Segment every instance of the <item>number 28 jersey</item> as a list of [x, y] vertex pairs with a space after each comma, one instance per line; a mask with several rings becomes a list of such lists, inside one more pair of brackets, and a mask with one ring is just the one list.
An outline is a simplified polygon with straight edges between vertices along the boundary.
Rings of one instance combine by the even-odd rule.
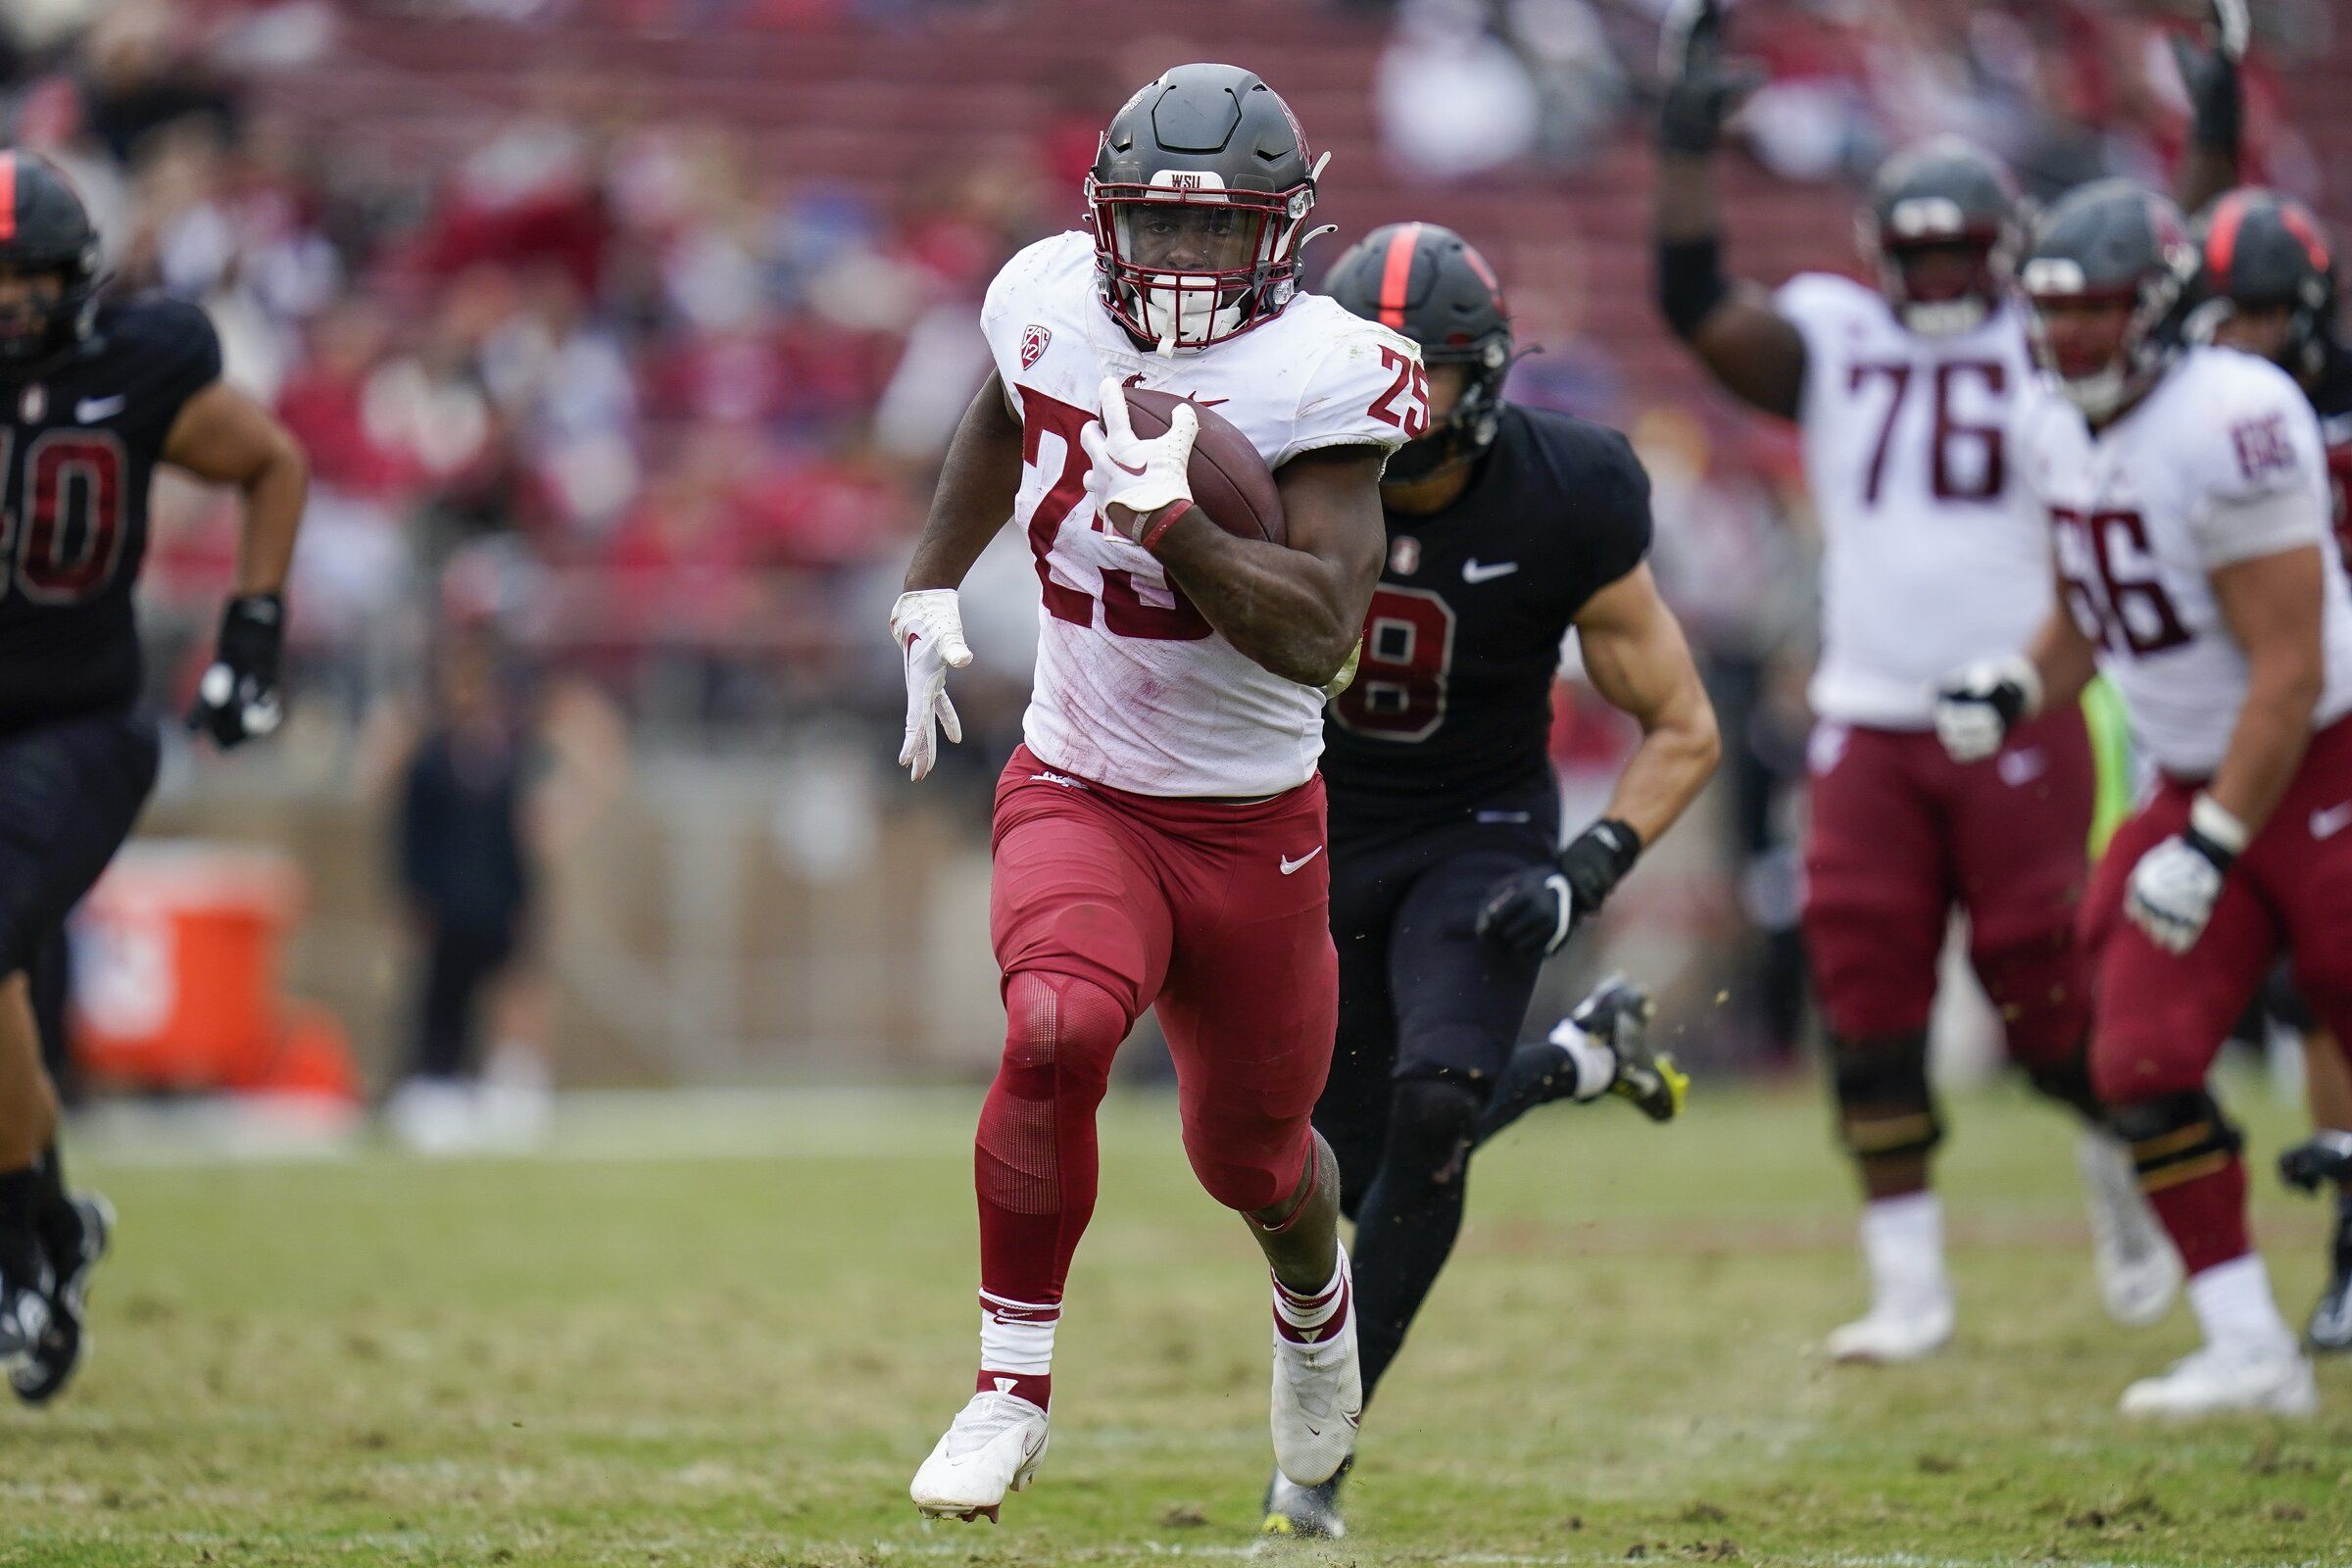
[[185, 302], [153, 297], [101, 305], [90, 333], [73, 354], [35, 377], [0, 381], [0, 731], [128, 706], [137, 699], [143, 673], [131, 594], [147, 545], [150, 482], [171, 429], [187, 401], [218, 378], [222, 365], [217, 335], [202, 310]]
[[1809, 696], [1819, 717], [1845, 723], [1904, 730], [1930, 726], [1936, 682], [1959, 664], [2021, 648], [2047, 612], [2052, 595], [2046, 532], [2015, 489], [2007, 432], [2018, 400], [2034, 376], [2022, 320], [2006, 306], [1966, 333], [1927, 336], [1904, 327], [1880, 293], [1842, 276], [1811, 272], [1791, 278], [1775, 296], [1775, 310], [1798, 329], [1808, 353], [1799, 416], [1807, 480], [1823, 536], [1823, 648]]
[[2094, 436], [2078, 410], [2051, 391], [2037, 391], [2020, 412], [2017, 433], [2023, 478], [2053, 534], [2066, 608], [2126, 702], [2138, 742], [2161, 769], [2179, 779], [2204, 779], [2218, 767], [2248, 693], [2248, 661], [2224, 621], [2210, 573], [2231, 564], [2314, 544], [2324, 552], [2324, 691], [2312, 722], [2316, 731], [2352, 710], [2352, 601], [2331, 524], [2327, 466], [2318, 422], [2300, 389], [2275, 365], [2229, 350], [2199, 347], [2185, 352], [2140, 403]]
[[1169, 358], [1136, 346], [1100, 304], [1091, 238], [1074, 230], [1032, 244], [1009, 261], [988, 289], [981, 321], [998, 371], [1021, 417], [1024, 465], [1013, 518], [1027, 533], [1042, 586], [1041, 638], [1024, 740], [1049, 767], [1121, 790], [1161, 797], [1260, 797], [1298, 787], [1313, 775], [1322, 745], [1322, 692], [1266, 671], [1219, 635], [1151, 555], [1101, 520], [1083, 487], [1090, 465], [1079, 436], [1098, 417], [1102, 377], [1194, 398], [1240, 429], [1273, 469], [1303, 452], [1347, 444], [1390, 451], [1428, 428], [1426, 382], [1415, 344], [1321, 296], [1300, 295], [1275, 318], [1227, 342]]

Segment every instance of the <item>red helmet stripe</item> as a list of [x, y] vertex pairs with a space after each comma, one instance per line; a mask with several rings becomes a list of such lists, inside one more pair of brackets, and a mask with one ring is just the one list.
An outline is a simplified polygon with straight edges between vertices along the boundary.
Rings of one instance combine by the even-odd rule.
[[0, 152], [0, 243], [15, 238], [17, 227], [16, 208], [18, 158], [14, 151]]
[[2248, 195], [2243, 191], [2233, 191], [2224, 197], [2216, 210], [2207, 242], [2206, 262], [2213, 274], [2212, 285], [2218, 291], [2226, 291], [2238, 233], [2248, 205]]
[[1379, 302], [1379, 321], [1392, 328], [1400, 329], [1405, 325], [1405, 311], [1412, 264], [1423, 225], [1416, 221], [1399, 225], [1392, 236], [1384, 261]]
[[2328, 271], [2331, 262], [2328, 248], [2300, 206], [2282, 203], [2280, 210], [2281, 222], [2294, 237], [2301, 242], [2315, 269], [2322, 272]]

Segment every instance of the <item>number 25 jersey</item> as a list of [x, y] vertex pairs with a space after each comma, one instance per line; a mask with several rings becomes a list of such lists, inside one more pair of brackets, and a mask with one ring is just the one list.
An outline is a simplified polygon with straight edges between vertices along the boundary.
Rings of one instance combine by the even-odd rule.
[[1012, 519], [1026, 531], [1042, 585], [1041, 631], [1033, 696], [1023, 722], [1026, 745], [1053, 769], [1115, 788], [1159, 797], [1261, 797], [1296, 788], [1312, 776], [1322, 747], [1322, 692], [1266, 671], [1218, 634], [1149, 552], [1107, 527], [1082, 487], [1090, 465], [1079, 436], [1098, 417], [1102, 377], [1193, 398], [1243, 431], [1271, 469], [1307, 451], [1348, 444], [1389, 451], [1427, 429], [1426, 382], [1412, 342], [1319, 296], [1299, 295], [1278, 316], [1228, 341], [1169, 358], [1137, 346], [1100, 304], [1092, 240], [1072, 230], [1029, 246], [1005, 265], [988, 290], [981, 320], [996, 368], [1021, 418], [1024, 464]]
[[2248, 692], [2248, 662], [2222, 615], [2210, 573], [2235, 563], [2314, 545], [2323, 551], [2323, 694], [2312, 719], [2316, 731], [2352, 710], [2352, 599], [2330, 522], [2327, 467], [2318, 422], [2300, 389], [2275, 365], [2227, 349], [2187, 350], [2140, 403], [2094, 436], [2079, 411], [2052, 392], [2038, 390], [2020, 413], [2018, 430], [2022, 475], [2052, 532], [2066, 608], [2126, 702], [2137, 741], [2162, 770], [2180, 779], [2204, 779], [2218, 768]]
[[2017, 310], [2003, 306], [1973, 331], [1936, 337], [1905, 328], [1879, 293], [1843, 276], [1811, 272], [1792, 278], [1775, 294], [1775, 307], [1802, 335], [1808, 356], [1799, 413], [1806, 476], [1823, 537], [1823, 647], [1809, 695], [1819, 717], [1893, 730], [1930, 727], [1936, 683], [1958, 664], [2020, 649], [2046, 612], [2052, 598], [2046, 532], [2016, 491], [2007, 432], [2018, 400], [2035, 376]]
[[24, 379], [0, 379], [0, 731], [129, 706], [138, 696], [142, 674], [132, 593], [147, 542], [150, 482], [171, 429], [187, 401], [220, 375], [220, 354], [215, 330], [200, 308], [157, 297], [101, 305], [88, 337], [62, 362]]

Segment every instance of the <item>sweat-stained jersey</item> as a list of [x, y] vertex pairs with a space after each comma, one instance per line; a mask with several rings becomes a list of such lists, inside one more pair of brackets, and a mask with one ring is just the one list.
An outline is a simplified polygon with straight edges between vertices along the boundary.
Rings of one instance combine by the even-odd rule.
[[1798, 329], [1808, 353], [1799, 418], [1808, 484], [1823, 535], [1823, 648], [1809, 695], [1819, 717], [1847, 724], [1899, 729], [1930, 728], [1936, 683], [1954, 667], [2022, 647], [2050, 607], [2047, 534], [2015, 491], [2006, 437], [2017, 400], [2035, 376], [2023, 324], [2014, 307], [2001, 307], [1972, 331], [1947, 335], [1921, 334], [1904, 326], [1879, 292], [1842, 276], [1808, 272], [1778, 289], [1774, 309]]
[[207, 317], [195, 306], [160, 297], [101, 305], [90, 336], [63, 363], [29, 379], [0, 381], [0, 731], [131, 706], [140, 691], [143, 669], [131, 592], [147, 545], [150, 485], [168, 434], [186, 402], [220, 376], [219, 341]]
[[1386, 514], [1390, 555], [1368, 614], [1358, 675], [1329, 710], [1323, 764], [1334, 840], [1399, 828], [1441, 827], [1488, 812], [1557, 829], [1557, 792], [1548, 759], [1552, 689], [1564, 636], [1587, 601], [1639, 565], [1652, 540], [1648, 478], [1625, 438], [1612, 429], [1570, 416], [1505, 404], [1495, 437], [1462, 495], [1444, 511], [1426, 515]]
[[2222, 348], [2188, 349], [2140, 403], [2094, 436], [2080, 412], [2053, 392], [2037, 391], [2019, 416], [2020, 472], [2053, 533], [2066, 607], [2126, 702], [2140, 745], [2162, 771], [2182, 780], [2207, 778], [2220, 763], [2248, 690], [2248, 662], [2223, 618], [2209, 574], [2237, 562], [2315, 544], [2325, 554], [2323, 637], [2326, 686], [2312, 722], [2317, 731], [2352, 710], [2352, 597], [2332, 528], [2327, 466], [2318, 422], [2302, 391], [2270, 362]]
[[1229, 341], [1169, 357], [1137, 346], [1102, 307], [1090, 236], [1073, 230], [1028, 246], [1006, 265], [988, 289], [981, 319], [998, 370], [1022, 419], [1024, 464], [1013, 518], [1027, 532], [1044, 591], [1034, 692], [1023, 723], [1028, 748], [1054, 770], [1127, 791], [1164, 797], [1262, 797], [1295, 788], [1312, 776], [1322, 745], [1322, 692], [1266, 671], [1231, 646], [1169, 580], [1152, 555], [1102, 523], [1082, 487], [1089, 466], [1079, 435], [1096, 418], [1103, 376], [1194, 398], [1244, 431], [1271, 468], [1315, 448], [1356, 444], [1388, 452], [1427, 428], [1426, 387], [1415, 344], [1318, 296], [1299, 295], [1277, 317]]

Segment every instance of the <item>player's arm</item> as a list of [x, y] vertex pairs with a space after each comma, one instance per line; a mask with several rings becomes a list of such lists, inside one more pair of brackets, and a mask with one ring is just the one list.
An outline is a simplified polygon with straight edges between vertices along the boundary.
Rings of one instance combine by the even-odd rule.
[[1295, 457], [1276, 473], [1290, 542], [1282, 546], [1228, 535], [1193, 508], [1175, 521], [1154, 547], [1154, 553], [1205, 618], [1243, 654], [1273, 673], [1302, 685], [1324, 687], [1335, 677], [1356, 645], [1379, 575], [1387, 537], [1377, 491], [1384, 454], [1367, 445], [1319, 448]]
[[2244, 0], [2209, 0], [2206, 34], [2202, 49], [2177, 33], [2172, 40], [2176, 60], [2192, 106], [2191, 140], [2179, 176], [2178, 198], [2183, 211], [2194, 214], [2214, 198], [2238, 183], [2243, 112], [2239, 66], [2250, 38], [2250, 21]]
[[2221, 613], [2248, 662], [2248, 690], [2222, 762], [2204, 794], [2242, 825], [2244, 838], [2258, 832], [2291, 783], [2309, 742], [2312, 716], [2325, 685], [2323, 622], [2325, 557], [2315, 545], [2237, 562], [2212, 570], [2210, 580]]
[[1602, 698], [1640, 724], [1643, 738], [1618, 778], [1605, 815], [1629, 826], [1642, 845], [1653, 843], [1685, 810], [1712, 774], [1722, 752], [1716, 718], [1678, 621], [1661, 597], [1645, 563], [1593, 596], [1575, 618], [1585, 672]]
[[1795, 326], [1773, 309], [1761, 287], [1727, 279], [1722, 271], [1720, 216], [1710, 159], [1724, 122], [1755, 83], [1754, 74], [1723, 61], [1720, 43], [1721, 17], [1714, 0], [1679, 0], [1667, 16], [1660, 58], [1665, 79], [1660, 119], [1655, 233], [1657, 301], [1667, 321], [1726, 389], [1763, 411], [1793, 419], [1798, 414], [1806, 364], [1805, 342]]
[[190, 397], [175, 416], [161, 452], [162, 461], [201, 479], [237, 488], [242, 502], [234, 595], [225, 608], [215, 660], [203, 677], [188, 723], [225, 749], [274, 729], [282, 712], [279, 689], [284, 624], [283, 594], [307, 499], [310, 467], [299, 444], [279, 420], [252, 396], [217, 379]]
[[902, 650], [907, 697], [900, 761], [916, 781], [927, 775], [937, 757], [937, 734], [943, 728], [950, 742], [960, 742], [960, 722], [946, 693], [946, 670], [966, 666], [973, 657], [962, 635], [956, 591], [975, 561], [1011, 514], [1023, 461], [1021, 423], [1013, 413], [1000, 374], [993, 370], [959, 421], [949, 448], [934, 498], [890, 617], [891, 634]]

